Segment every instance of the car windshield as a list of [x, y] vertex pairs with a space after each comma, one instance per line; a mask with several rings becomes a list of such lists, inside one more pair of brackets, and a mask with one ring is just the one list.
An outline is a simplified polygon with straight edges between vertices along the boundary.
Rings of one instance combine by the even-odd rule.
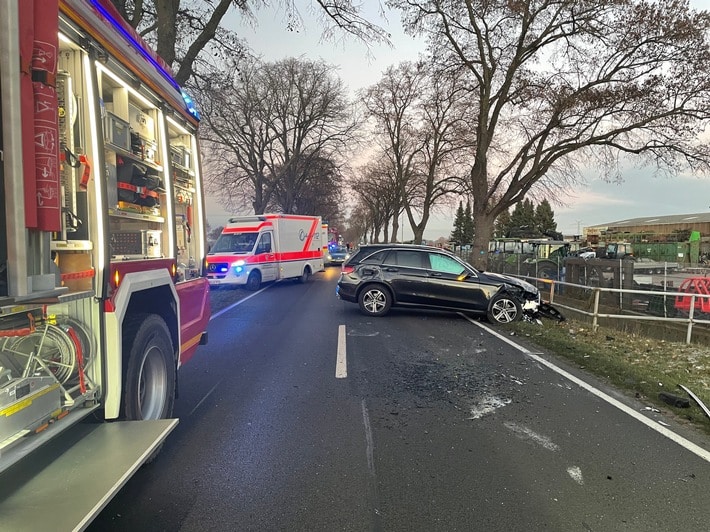
[[251, 251], [253, 248], [257, 238], [257, 233], [222, 233], [215, 243], [211, 251], [213, 253], [245, 253]]
[[343, 246], [335, 246], [331, 247], [331, 253], [347, 253], [347, 248]]

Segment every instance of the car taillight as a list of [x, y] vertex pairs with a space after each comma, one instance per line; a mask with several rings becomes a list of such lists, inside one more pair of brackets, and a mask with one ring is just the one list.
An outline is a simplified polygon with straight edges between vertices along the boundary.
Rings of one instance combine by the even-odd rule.
[[341, 268], [341, 273], [346, 274], [352, 273], [354, 270], [355, 269], [354, 266], [348, 265], [343, 264]]

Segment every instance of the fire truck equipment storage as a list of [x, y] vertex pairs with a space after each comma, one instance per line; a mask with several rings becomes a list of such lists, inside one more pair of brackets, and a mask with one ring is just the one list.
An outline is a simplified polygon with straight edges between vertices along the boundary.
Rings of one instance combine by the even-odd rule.
[[[121, 17], [109, 0], [7, 0], [0, 3], [0, 165], [0, 405], [0, 527], [4, 530], [83, 530], [141, 465], [152, 457], [178, 422], [172, 418], [179, 370], [206, 341], [209, 318], [209, 284], [200, 267], [206, 257], [204, 200], [197, 134], [199, 115], [172, 77], [170, 68]], [[171, 153], [180, 149], [180, 162], [171, 162]], [[103, 423], [81, 423], [91, 415]], [[57, 496], [58, 487], [71, 498]]]

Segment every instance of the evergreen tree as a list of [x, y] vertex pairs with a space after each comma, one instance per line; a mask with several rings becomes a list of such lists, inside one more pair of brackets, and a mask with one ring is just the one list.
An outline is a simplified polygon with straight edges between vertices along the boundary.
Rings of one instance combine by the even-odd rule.
[[455, 215], [454, 223], [454, 227], [450, 237], [451, 242], [455, 244], [462, 244], [464, 240], [464, 222], [465, 214], [461, 201]]
[[475, 227], [471, 209], [470, 201], [468, 201], [465, 209], [463, 219], [462, 244], [467, 245], [471, 245], [473, 242], [475, 231]]
[[494, 236], [497, 238], [503, 238], [509, 236], [511, 225], [511, 215], [510, 211], [506, 209], [497, 217], [494, 226]]
[[535, 223], [539, 230], [544, 233], [549, 232], [556, 231], [557, 228], [557, 224], [554, 220], [554, 213], [549, 202], [547, 200], [543, 200], [536, 208], [535, 213]]
[[531, 200], [525, 199], [517, 204], [511, 215], [511, 231], [522, 234], [516, 235], [511, 234], [511, 236], [534, 236], [534, 233], [537, 233], [535, 215], [535, 208]]

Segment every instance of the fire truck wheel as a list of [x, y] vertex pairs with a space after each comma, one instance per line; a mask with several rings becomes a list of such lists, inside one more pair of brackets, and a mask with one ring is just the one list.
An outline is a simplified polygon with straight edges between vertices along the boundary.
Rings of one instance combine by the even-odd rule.
[[311, 271], [309, 266], [306, 266], [303, 271], [301, 275], [298, 279], [300, 283], [306, 283], [311, 275]]
[[163, 319], [155, 314], [132, 316], [124, 327], [124, 353], [128, 353], [128, 362], [124, 377], [125, 386], [124, 403], [125, 418], [133, 420], [162, 419], [171, 417], [175, 398], [176, 368], [172, 343], [168, 328]]
[[246, 283], [246, 289], [250, 291], [256, 291], [260, 288], [261, 284], [261, 273], [255, 270], [250, 273]]

